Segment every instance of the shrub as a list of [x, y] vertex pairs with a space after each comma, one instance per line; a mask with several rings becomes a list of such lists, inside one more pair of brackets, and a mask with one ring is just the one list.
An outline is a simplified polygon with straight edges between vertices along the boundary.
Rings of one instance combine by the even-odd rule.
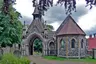
[[29, 60], [25, 57], [20, 57], [20, 58], [16, 56], [11, 53], [8, 53], [3, 55], [1, 61], [0, 59], [0, 64], [30, 64], [30, 60]]

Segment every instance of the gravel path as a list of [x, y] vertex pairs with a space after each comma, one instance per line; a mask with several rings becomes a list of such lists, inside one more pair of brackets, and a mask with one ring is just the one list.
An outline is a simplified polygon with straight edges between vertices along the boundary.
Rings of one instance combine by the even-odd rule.
[[29, 56], [28, 58], [33, 62], [35, 62], [37, 64], [93, 64], [91, 63], [87, 63], [81, 62], [77, 62], [65, 61], [61, 61], [49, 60], [43, 58], [39, 56]]

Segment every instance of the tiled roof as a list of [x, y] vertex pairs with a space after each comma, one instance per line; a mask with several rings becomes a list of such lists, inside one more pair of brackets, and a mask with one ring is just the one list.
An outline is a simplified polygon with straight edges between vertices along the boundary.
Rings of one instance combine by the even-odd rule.
[[91, 49], [96, 48], [96, 37], [92, 38], [89, 38], [88, 41], [88, 50], [93, 50]]
[[67, 17], [60, 26], [57, 30], [56, 33], [58, 35], [63, 35], [70, 34], [74, 34], [85, 35], [85, 33], [78, 25], [73, 19], [70, 15], [68, 16]]

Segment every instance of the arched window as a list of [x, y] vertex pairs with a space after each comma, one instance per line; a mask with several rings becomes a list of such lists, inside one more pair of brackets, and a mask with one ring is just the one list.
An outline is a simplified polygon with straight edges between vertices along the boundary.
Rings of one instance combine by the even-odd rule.
[[64, 48], [65, 41], [62, 39], [61, 42], [61, 48]]
[[71, 48], [75, 48], [75, 39], [72, 39], [71, 42]]
[[83, 48], [83, 44], [84, 40], [82, 38], [81, 43], [81, 48]]

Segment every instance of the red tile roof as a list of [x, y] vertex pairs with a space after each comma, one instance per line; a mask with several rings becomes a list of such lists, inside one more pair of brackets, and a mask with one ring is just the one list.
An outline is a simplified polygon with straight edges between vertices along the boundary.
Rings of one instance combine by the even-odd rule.
[[85, 35], [85, 33], [78, 25], [73, 19], [70, 15], [68, 16], [67, 17], [57, 30], [57, 32], [56, 30], [57, 35], [61, 35], [70, 34], [74, 34]]
[[91, 49], [96, 48], [96, 37], [92, 38], [88, 38], [88, 50], [93, 50]]

